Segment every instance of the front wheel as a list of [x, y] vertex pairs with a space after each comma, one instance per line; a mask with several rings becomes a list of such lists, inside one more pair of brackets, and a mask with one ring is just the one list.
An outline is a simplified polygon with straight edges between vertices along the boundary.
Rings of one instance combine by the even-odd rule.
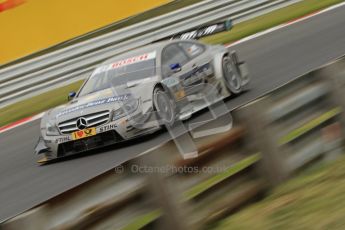
[[229, 91], [233, 94], [238, 94], [242, 92], [242, 80], [239, 73], [236, 68], [233, 68], [233, 66], [229, 57], [225, 56], [224, 58], [223, 56], [222, 65], [223, 73], [225, 84]]
[[173, 100], [169, 97], [168, 93], [161, 88], [159, 87], [158, 87], [154, 89], [153, 96], [155, 110], [157, 111], [158, 115], [158, 119], [162, 121], [165, 124], [172, 126], [175, 120], [175, 113], [174, 104]]

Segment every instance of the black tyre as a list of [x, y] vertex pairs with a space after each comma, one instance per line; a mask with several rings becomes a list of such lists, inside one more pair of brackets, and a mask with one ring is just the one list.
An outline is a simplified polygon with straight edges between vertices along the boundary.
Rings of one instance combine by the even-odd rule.
[[157, 86], [154, 90], [153, 95], [153, 99], [154, 107], [158, 114], [159, 118], [163, 123], [172, 126], [175, 120], [175, 108], [173, 100], [170, 97], [168, 93], [161, 88]]
[[233, 66], [229, 57], [225, 56], [222, 61], [222, 66], [224, 79], [226, 86], [231, 93], [234, 94], [238, 94], [242, 92], [242, 80], [240, 76], [239, 71], [235, 68], [233, 68]]

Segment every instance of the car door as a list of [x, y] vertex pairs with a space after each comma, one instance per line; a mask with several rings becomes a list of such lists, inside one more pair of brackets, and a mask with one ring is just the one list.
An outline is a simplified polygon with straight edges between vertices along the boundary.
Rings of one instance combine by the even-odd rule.
[[[184, 83], [183, 82], [184, 77], [182, 76], [187, 76], [189, 71], [186, 67], [186, 65], [190, 60], [184, 51], [179, 47], [178, 43], [173, 43], [168, 45], [163, 49], [162, 54], [161, 66], [162, 78], [163, 78], [162, 83], [169, 87], [172, 92], [174, 93], [177, 100], [180, 100], [186, 96], [187, 96], [183, 87]], [[171, 67], [175, 64], [175, 69]], [[178, 94], [178, 96], [175, 95]]]
[[171, 69], [171, 65], [175, 64], [179, 64], [181, 68], [182, 72], [185, 72], [185, 65], [190, 61], [188, 56], [185, 53], [178, 45], [177, 43], [172, 43], [174, 44], [170, 44], [163, 49], [162, 54], [162, 77], [165, 78], [172, 77], [176, 77], [178, 74]]
[[191, 41], [182, 41], [178, 43], [178, 44], [181, 49], [185, 52], [189, 59], [188, 63], [185, 64], [184, 68], [188, 69], [189, 73], [184, 77], [184, 85], [185, 89], [188, 94], [194, 94], [202, 92], [207, 85], [203, 83], [207, 83], [212, 79], [213, 73], [211, 63], [213, 57], [206, 52], [206, 47], [199, 43]]

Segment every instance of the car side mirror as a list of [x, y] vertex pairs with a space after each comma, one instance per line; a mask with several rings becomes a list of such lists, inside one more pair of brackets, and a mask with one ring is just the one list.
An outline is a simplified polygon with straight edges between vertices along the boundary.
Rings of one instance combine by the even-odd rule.
[[174, 74], [175, 73], [180, 72], [182, 69], [181, 65], [178, 63], [174, 63], [176, 64], [170, 64], [170, 68]]
[[72, 100], [76, 95], [76, 92], [72, 91], [74, 92], [70, 92], [68, 95], [68, 101]]

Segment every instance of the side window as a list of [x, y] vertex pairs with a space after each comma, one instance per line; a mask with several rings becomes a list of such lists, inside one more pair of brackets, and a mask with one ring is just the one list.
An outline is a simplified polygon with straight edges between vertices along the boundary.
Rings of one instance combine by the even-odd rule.
[[190, 42], [182, 42], [178, 44], [182, 47], [182, 48], [188, 55], [189, 57], [194, 58], [203, 53], [205, 49], [206, 48], [202, 45]]
[[170, 65], [173, 64], [179, 63], [182, 66], [188, 62], [189, 60], [187, 56], [179, 46], [175, 44], [173, 44], [168, 46], [163, 50], [162, 55], [162, 71], [163, 77], [167, 77], [171, 75], [172, 71], [171, 73]]

